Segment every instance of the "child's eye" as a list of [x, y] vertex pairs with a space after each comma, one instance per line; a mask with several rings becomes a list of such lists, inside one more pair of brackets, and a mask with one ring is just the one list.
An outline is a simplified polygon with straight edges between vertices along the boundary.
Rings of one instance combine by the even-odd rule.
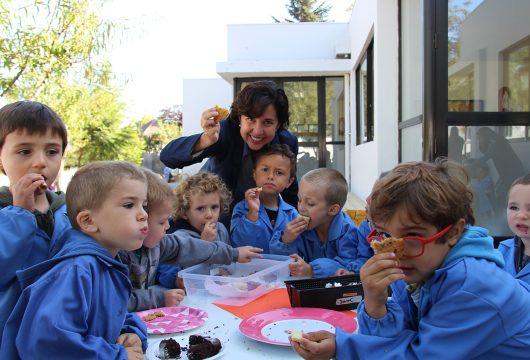
[[202, 212], [205, 210], [205, 207], [199, 207], [198, 206], [197, 211]]
[[519, 209], [517, 208], [519, 207], [512, 205], [510, 207], [509, 205], [509, 210], [515, 211]]
[[23, 150], [19, 150], [18, 149], [17, 154], [22, 155], [28, 155], [32, 152], [30, 150], [26, 149], [21, 149]]
[[216, 210], [220, 208], [220, 205], [215, 205], [211, 207], [213, 208], [211, 209]]
[[122, 205], [124, 206], [122, 207], [128, 208], [126, 209], [130, 209], [134, 207], [134, 204], [132, 203], [126, 203]]

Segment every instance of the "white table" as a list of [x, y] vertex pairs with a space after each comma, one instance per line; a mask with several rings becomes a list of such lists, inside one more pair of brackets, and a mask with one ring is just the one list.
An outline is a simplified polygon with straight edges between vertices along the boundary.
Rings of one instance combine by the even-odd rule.
[[163, 338], [174, 337], [185, 335], [197, 334], [210, 336], [219, 338], [226, 350], [223, 359], [300, 359], [299, 355], [289, 346], [281, 346], [264, 343], [248, 338], [239, 331], [239, 325], [242, 319], [212, 304], [208, 298], [194, 298], [186, 297], [181, 305], [203, 310], [208, 313], [208, 319], [204, 324], [197, 328], [184, 333], [160, 335], [150, 335], [148, 341], [151, 344]]

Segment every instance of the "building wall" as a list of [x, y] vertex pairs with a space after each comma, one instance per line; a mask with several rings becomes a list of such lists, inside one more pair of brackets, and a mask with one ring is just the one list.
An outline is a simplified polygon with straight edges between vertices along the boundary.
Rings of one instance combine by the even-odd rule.
[[[216, 79], [184, 79], [183, 84], [183, 136], [187, 136], [202, 132], [201, 123], [201, 115], [203, 111], [216, 105], [228, 107], [232, 104], [233, 95], [232, 86], [220, 77]], [[199, 170], [202, 164], [195, 164], [184, 169], [185, 173], [193, 174]]]
[[[352, 134], [350, 144], [351, 161], [349, 165], [351, 173], [349, 179], [351, 191], [364, 199], [370, 192], [373, 184], [381, 172], [393, 168], [398, 162], [398, 94], [398, 80], [399, 76], [398, 61], [398, 12], [397, 1], [381, 0], [357, 0], [354, 5], [350, 22], [351, 56], [353, 66], [351, 70], [350, 107], [350, 127]], [[356, 97], [355, 70], [373, 37], [374, 43], [374, 141], [359, 145], [355, 145], [356, 133]]]

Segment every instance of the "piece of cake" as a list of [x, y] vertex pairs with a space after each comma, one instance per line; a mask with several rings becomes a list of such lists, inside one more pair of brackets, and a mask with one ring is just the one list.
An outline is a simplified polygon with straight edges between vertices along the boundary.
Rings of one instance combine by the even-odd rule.
[[290, 334], [292, 342], [293, 341], [298, 342], [302, 339], [303, 335], [303, 331], [299, 330], [289, 330], [288, 333]]
[[219, 353], [222, 347], [219, 338], [204, 337], [199, 335], [190, 335], [189, 340], [189, 347], [187, 353], [188, 358], [191, 360], [200, 360], [208, 358], [213, 356]]
[[181, 348], [177, 341], [172, 338], [168, 338], [170, 339], [163, 340], [160, 342], [159, 347], [159, 358], [164, 359], [176, 358], [180, 356], [181, 352]]
[[215, 107], [215, 111], [218, 112], [218, 115], [214, 117], [214, 120], [222, 120], [228, 117], [229, 113], [229, 110], [220, 106], [216, 105]]
[[298, 217], [300, 217], [304, 219], [304, 221], [305, 219], [308, 225], [308, 227], [311, 221], [310, 217], [305, 215], [299, 214], [298, 213]]
[[388, 253], [392, 252], [396, 254], [396, 258], [399, 259], [403, 256], [404, 250], [404, 244], [403, 239], [390, 237], [385, 239], [382, 241], [374, 240], [370, 242], [370, 245], [376, 255], [382, 253]]

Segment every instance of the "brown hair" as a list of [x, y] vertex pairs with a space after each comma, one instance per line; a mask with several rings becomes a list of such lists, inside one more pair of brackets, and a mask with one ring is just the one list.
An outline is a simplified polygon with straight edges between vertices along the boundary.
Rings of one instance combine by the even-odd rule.
[[288, 159], [290, 164], [290, 175], [289, 173], [290, 178], [294, 178], [296, 175], [296, 157], [287, 144], [267, 144], [259, 150], [254, 154], [254, 169], [255, 169], [259, 159], [265, 156], [270, 155], [279, 155]]
[[[375, 223], [384, 223], [390, 220], [398, 210], [405, 209], [413, 220], [418, 223], [424, 221], [435, 226], [441, 230], [449, 225], [454, 224], [460, 219], [465, 219], [466, 223], [475, 224], [471, 205], [474, 196], [467, 185], [469, 178], [467, 173], [461, 165], [441, 157], [435, 163], [419, 162], [412, 162], [399, 164], [391, 171], [375, 183], [372, 193], [369, 211], [371, 217]], [[439, 242], [445, 242], [444, 238]]]
[[231, 107], [230, 115], [229, 119], [239, 125], [240, 115], [244, 115], [252, 119], [261, 116], [269, 105], [273, 105], [275, 109], [278, 120], [278, 131], [287, 129], [289, 125], [289, 108], [288, 99], [284, 91], [274, 82], [270, 80], [261, 80], [250, 83], [243, 88], [236, 97]]
[[209, 172], [202, 171], [198, 173], [182, 180], [174, 190], [175, 202], [175, 211], [174, 215], [175, 219], [181, 219], [184, 214], [190, 209], [191, 197], [196, 194], [202, 194], [219, 193], [220, 201], [221, 215], [229, 212], [232, 199], [231, 193], [225, 184], [219, 176]]
[[81, 167], [73, 176], [68, 186], [66, 193], [66, 203], [68, 216], [73, 228], [80, 230], [76, 218], [79, 213], [84, 210], [98, 210], [103, 204], [110, 191], [123, 179], [138, 180], [147, 183], [146, 177], [141, 169], [137, 166], [129, 162], [123, 161], [96, 161]]
[[518, 178], [511, 184], [510, 189], [510, 190], [516, 185], [530, 185], [530, 174], [527, 174]]
[[43, 135], [50, 129], [54, 135], [60, 136], [62, 140], [62, 151], [63, 155], [68, 142], [67, 137], [67, 132], [65, 124], [58, 114], [49, 107], [41, 103], [33, 101], [19, 101], [4, 106], [0, 110], [0, 150], [3, 146], [7, 135], [16, 131], [25, 131], [31, 135], [35, 133]]
[[164, 181], [162, 177], [158, 174], [150, 170], [145, 168], [141, 168], [145, 175], [146, 176], [148, 188], [147, 193], [147, 213], [150, 214], [153, 209], [165, 203], [171, 203], [172, 206], [174, 206], [173, 190], [171, 188], [168, 183]]
[[330, 168], [319, 168], [310, 171], [303, 176], [301, 180], [321, 187], [324, 191], [324, 197], [328, 205], [339, 204], [342, 209], [347, 199], [348, 189], [348, 185], [346, 180], [342, 174], [338, 170]]

